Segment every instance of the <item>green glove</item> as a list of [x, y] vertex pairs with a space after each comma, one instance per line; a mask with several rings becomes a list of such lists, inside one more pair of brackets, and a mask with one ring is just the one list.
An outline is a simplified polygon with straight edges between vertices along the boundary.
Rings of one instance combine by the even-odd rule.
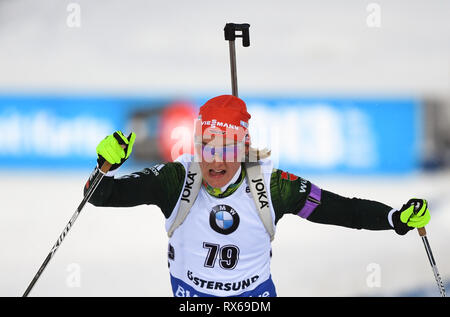
[[394, 213], [392, 217], [394, 228], [397, 233], [402, 235], [415, 228], [420, 228], [426, 226], [430, 220], [431, 216], [428, 208], [428, 204], [426, 200], [414, 198], [409, 200], [400, 210]]
[[112, 165], [109, 171], [112, 171], [117, 169], [128, 159], [131, 154], [134, 143], [135, 142], [136, 134], [132, 132], [128, 137], [125, 137], [121, 131], [117, 131], [112, 134], [108, 136], [100, 142], [96, 149], [98, 156], [97, 162], [99, 169], [106, 160]]
[[[407, 208], [402, 211], [400, 215], [400, 220], [404, 223], [411, 227], [415, 228], [419, 228], [423, 227], [429, 223], [431, 216], [428, 208], [428, 204], [426, 200], [422, 199], [411, 199], [407, 204]], [[421, 208], [415, 212], [416, 207]]]

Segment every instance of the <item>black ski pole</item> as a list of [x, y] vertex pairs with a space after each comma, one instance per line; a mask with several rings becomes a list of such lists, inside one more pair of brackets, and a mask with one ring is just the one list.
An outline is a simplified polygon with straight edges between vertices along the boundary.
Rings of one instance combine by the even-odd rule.
[[27, 297], [33, 288], [39, 278], [45, 269], [66, 236], [68, 232], [73, 225], [86, 203], [91, 197], [100, 182], [104, 176], [109, 170], [111, 168], [111, 164], [106, 161], [105, 162], [97, 173], [94, 177], [86, 194], [78, 207], [56, 242], [49, 253], [45, 259], [43, 263], [30, 283], [23, 295], [23, 297]]
[[[250, 24], [244, 23], [245, 24], [226, 23], [224, 30], [225, 36], [225, 40], [229, 41], [230, 64], [231, 72], [232, 95], [238, 97], [237, 73], [236, 64], [236, 56], [235, 41], [236, 37], [241, 37], [243, 42], [243, 46], [246, 47], [250, 46], [249, 34], [249, 30]], [[240, 34], [235, 33], [240, 30]]]
[[[439, 273], [433, 254], [429, 243], [427, 237], [427, 233], [425, 227], [421, 227], [423, 228], [418, 228], [418, 233], [421, 238], [423, 243], [430, 263], [433, 271], [434, 275], [441, 297], [446, 297], [445, 288]], [[414, 213], [416, 213], [422, 209], [423, 201], [419, 199], [412, 199], [409, 203], [414, 205]]]

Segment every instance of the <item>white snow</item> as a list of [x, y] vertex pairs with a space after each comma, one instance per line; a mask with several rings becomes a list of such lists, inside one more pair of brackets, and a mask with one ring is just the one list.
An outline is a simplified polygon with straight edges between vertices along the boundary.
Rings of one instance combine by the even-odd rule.
[[[418, 234], [414, 231], [402, 237], [391, 231], [362, 231], [311, 223], [296, 216], [286, 216], [278, 223], [276, 236], [273, 246], [272, 274], [279, 296], [378, 296], [395, 295], [421, 287], [429, 287], [438, 295], [430, 265]], [[167, 237], [164, 228], [164, 217], [156, 206], [142, 206], [130, 208], [101, 208], [86, 206], [33, 290], [31, 296], [172, 296], [167, 265]], [[0, 215], [0, 252], [2, 256], [0, 266], [0, 296], [21, 296], [82, 199], [82, 188], [90, 171], [74, 173], [55, 172], [47, 173], [1, 171], [0, 176], [1, 208]], [[326, 177], [308, 177], [317, 185], [345, 196], [365, 198], [381, 201], [398, 208], [411, 197], [423, 197], [428, 199], [432, 217], [427, 229], [430, 243], [441, 275], [448, 280], [450, 276], [450, 254], [447, 247], [450, 236], [450, 171], [433, 174], [420, 174], [404, 177], [350, 178]], [[373, 281], [373, 268], [379, 268], [379, 287], [369, 287], [366, 280]]]

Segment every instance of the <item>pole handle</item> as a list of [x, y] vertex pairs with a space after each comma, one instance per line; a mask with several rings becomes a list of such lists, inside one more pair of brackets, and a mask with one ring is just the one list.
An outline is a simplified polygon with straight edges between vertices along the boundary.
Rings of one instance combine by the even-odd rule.
[[427, 235], [425, 227], [421, 227], [423, 228], [417, 228], [419, 235], [419, 236], [423, 237]]
[[[241, 24], [231, 23], [227, 23], [225, 26], [224, 30], [225, 36], [225, 40], [230, 41], [235, 41], [236, 37], [241, 37], [243, 40], [243, 46], [246, 47], [250, 46], [249, 31], [250, 24], [246, 23]], [[241, 34], [236, 34], [236, 30], [241, 32]]]
[[105, 174], [109, 171], [112, 166], [112, 164], [107, 161], [105, 161], [101, 167], [100, 169], [103, 174]]

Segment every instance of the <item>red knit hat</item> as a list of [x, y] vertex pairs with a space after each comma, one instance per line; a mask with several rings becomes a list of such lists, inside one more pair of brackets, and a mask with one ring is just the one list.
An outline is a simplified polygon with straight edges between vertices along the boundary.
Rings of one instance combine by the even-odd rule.
[[202, 130], [202, 136], [218, 135], [222, 135], [228, 138], [238, 139], [236, 141], [242, 141], [245, 137], [245, 142], [249, 144], [248, 127], [248, 122], [251, 116], [247, 111], [245, 102], [239, 98], [231, 95], [220, 95], [209, 100], [200, 108], [198, 120], [197, 124], [201, 124], [201, 128], [196, 129], [197, 133]]

